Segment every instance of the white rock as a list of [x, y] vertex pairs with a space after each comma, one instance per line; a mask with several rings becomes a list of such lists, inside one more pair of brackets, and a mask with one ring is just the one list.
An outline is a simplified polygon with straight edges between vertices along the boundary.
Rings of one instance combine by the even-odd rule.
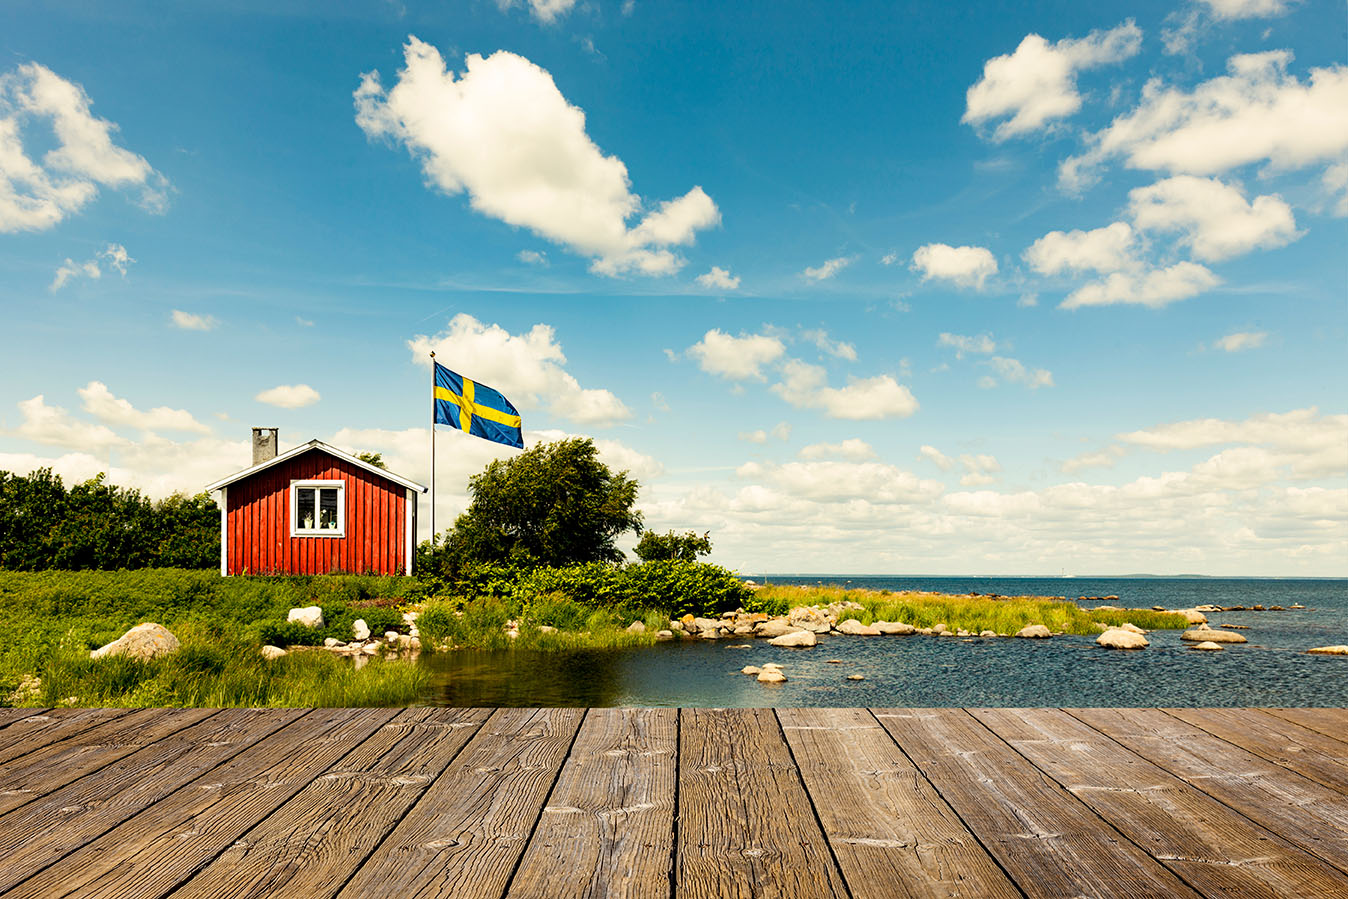
[[879, 636], [882, 632], [872, 625], [866, 625], [856, 619], [848, 619], [841, 622], [837, 625], [838, 632], [849, 635]]
[[1191, 648], [1195, 650], [1210, 651], [1223, 651], [1225, 648], [1215, 642], [1205, 641], [1195, 644]]
[[1334, 655], [1348, 655], [1348, 645], [1333, 645], [1321, 647], [1313, 648], [1306, 651], [1311, 654]]
[[910, 635], [916, 633], [916, 628], [909, 624], [898, 622], [875, 621], [872, 625], [883, 635]]
[[1185, 616], [1187, 623], [1199, 625], [1206, 624], [1208, 620], [1206, 616], [1201, 612], [1194, 609], [1182, 609], [1175, 612]]
[[773, 638], [794, 632], [799, 629], [783, 618], [776, 618], [758, 623], [755, 627], [755, 633], [762, 638]]
[[356, 619], [352, 624], [352, 632], [355, 640], [362, 641], [369, 639], [370, 635], [370, 630], [367, 622], [363, 619]]
[[412, 625], [416, 621], [419, 616], [419, 612], [415, 611], [408, 611], [403, 613], [402, 614], [403, 622], [408, 625]]
[[1034, 638], [1039, 639], [1052, 637], [1052, 635], [1048, 628], [1040, 624], [1026, 625], [1014, 635], [1019, 638]]
[[672, 630], [658, 630], [656, 636], [659, 641], [672, 640], [674, 636]]
[[384, 639], [390, 643], [397, 643], [400, 635], [397, 631], [389, 630], [384, 633]]
[[109, 656], [124, 655], [137, 659], [146, 660], [177, 651], [180, 647], [179, 641], [167, 628], [155, 623], [143, 623], [130, 629], [120, 638], [90, 653], [90, 658], [97, 659]]
[[330, 637], [324, 639], [323, 643], [324, 647], [330, 649], [342, 645], [340, 641], [335, 638]]
[[317, 605], [300, 608], [293, 608], [289, 610], [287, 620], [291, 622], [297, 621], [310, 628], [320, 628], [324, 626], [324, 621], [321, 608]]
[[741, 673], [747, 675], [758, 675], [762, 670], [759, 666], [747, 665], [741, 669]]
[[640, 621], [633, 621], [625, 630], [632, 633], [644, 633], [646, 629], [644, 622]]
[[996, 637], [998, 636], [997, 632], [989, 629], [985, 629], [979, 633], [979, 636], [985, 638]]
[[552, 633], [557, 631], [556, 627], [547, 625], [539, 625], [537, 629], [540, 633]]
[[847, 679], [853, 681], [860, 681], [865, 680], [865, 676], [858, 674], [847, 675]]
[[1126, 622], [1116, 628], [1136, 634], [1146, 635], [1147, 631], [1138, 627], [1130, 622]]
[[784, 682], [788, 679], [777, 669], [766, 669], [757, 674], [757, 681], [764, 683], [779, 683]]
[[284, 649], [273, 645], [266, 645], [261, 648], [261, 655], [266, 659], [271, 660], [285, 656], [288, 652]]
[[1109, 648], [1127, 650], [1142, 649], [1149, 645], [1149, 641], [1140, 634], [1118, 628], [1112, 628], [1097, 637], [1097, 644]]
[[1186, 631], [1181, 634], [1181, 640], [1195, 642], [1232, 643], [1247, 643], [1247, 638], [1240, 634], [1227, 631], [1215, 630], [1204, 627], [1198, 627]]
[[815, 633], [809, 630], [801, 630], [774, 638], [769, 641], [770, 645], [784, 647], [814, 647], [818, 642]]

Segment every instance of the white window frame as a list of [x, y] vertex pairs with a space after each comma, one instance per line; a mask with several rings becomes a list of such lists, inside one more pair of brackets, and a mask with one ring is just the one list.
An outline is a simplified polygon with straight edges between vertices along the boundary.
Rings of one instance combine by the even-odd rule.
[[[290, 484], [290, 533], [292, 537], [340, 538], [345, 536], [345, 480], [292, 480]], [[299, 525], [298, 492], [302, 488], [336, 488], [338, 492], [337, 499], [337, 529], [301, 529]], [[315, 513], [318, 511], [317, 495], [315, 500]]]

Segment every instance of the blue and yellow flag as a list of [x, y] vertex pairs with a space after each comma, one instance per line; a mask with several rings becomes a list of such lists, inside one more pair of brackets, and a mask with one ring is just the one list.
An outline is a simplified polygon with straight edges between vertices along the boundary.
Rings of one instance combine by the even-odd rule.
[[433, 363], [435, 371], [434, 404], [434, 423], [450, 425], [472, 435], [517, 448], [523, 448], [521, 418], [516, 408], [501, 394], [492, 388], [464, 377], [437, 363]]

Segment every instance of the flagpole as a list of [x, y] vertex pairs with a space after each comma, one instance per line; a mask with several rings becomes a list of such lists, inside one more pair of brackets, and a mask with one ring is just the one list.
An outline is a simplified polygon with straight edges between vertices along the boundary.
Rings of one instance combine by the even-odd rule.
[[432, 363], [431, 369], [432, 397], [431, 444], [431, 479], [430, 516], [432, 549], [434, 549], [436, 532], [435, 527], [435, 431], [436, 409], [435, 386], [436, 382], [435, 369], [435, 353], [431, 350], [430, 355]]

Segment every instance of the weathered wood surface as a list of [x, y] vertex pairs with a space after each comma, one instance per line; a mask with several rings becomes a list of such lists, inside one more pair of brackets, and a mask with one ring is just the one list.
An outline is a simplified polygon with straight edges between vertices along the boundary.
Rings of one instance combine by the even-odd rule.
[[1326, 709], [1016, 710], [994, 709], [515, 709], [301, 710], [0, 710], [0, 897], [426, 896], [531, 899], [538, 897], [785, 897], [1348, 896], [1348, 712]]

